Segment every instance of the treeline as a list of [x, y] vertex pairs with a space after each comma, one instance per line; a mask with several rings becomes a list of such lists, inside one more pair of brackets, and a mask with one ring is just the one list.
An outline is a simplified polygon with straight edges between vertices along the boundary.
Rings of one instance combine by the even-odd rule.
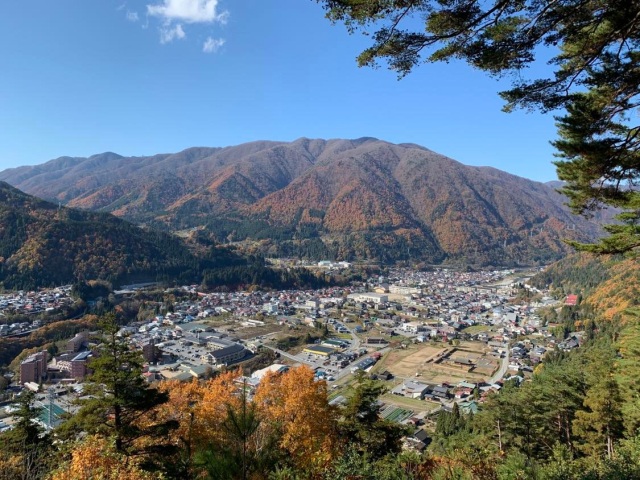
[[250, 264], [237, 266], [206, 270], [203, 273], [202, 285], [207, 289], [215, 289], [219, 288], [230, 289], [242, 289], [253, 286], [259, 286], [263, 288], [280, 289], [290, 289], [294, 288], [315, 289], [324, 287], [337, 283], [332, 277], [328, 277], [321, 273], [315, 273], [303, 268], [299, 268], [287, 270], [270, 268], [263, 265]]
[[529, 283], [535, 287], [542, 289], [550, 288], [555, 295], [560, 296], [580, 292], [586, 295], [612, 276], [612, 269], [622, 258], [597, 256], [585, 253], [577, 253], [560, 260], [532, 278]]

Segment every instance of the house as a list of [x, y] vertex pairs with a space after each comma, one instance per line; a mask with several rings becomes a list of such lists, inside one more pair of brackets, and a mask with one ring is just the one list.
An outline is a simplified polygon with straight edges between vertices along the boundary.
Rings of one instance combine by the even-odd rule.
[[576, 336], [572, 336], [563, 341], [558, 344], [558, 348], [559, 348], [564, 351], [569, 351], [578, 347], [579, 345], [579, 340]]
[[439, 386], [435, 386], [431, 391], [431, 394], [434, 399], [438, 399], [445, 400], [449, 399], [450, 395], [448, 387], [446, 387], [442, 385], [437, 385]]
[[408, 450], [418, 452], [424, 451], [431, 442], [431, 438], [428, 436], [427, 432], [423, 429], [418, 429], [413, 435], [405, 437], [403, 440], [402, 447], [404, 450]]
[[423, 399], [425, 394], [429, 389], [428, 385], [422, 383], [409, 380], [405, 380], [403, 383], [391, 390], [391, 393], [396, 395], [403, 396], [411, 398], [418, 398]]
[[417, 333], [420, 331], [424, 330], [424, 327], [420, 324], [416, 322], [407, 322], [409, 323], [404, 323], [401, 327], [402, 330], [406, 332], [413, 333]]
[[372, 379], [377, 380], [387, 381], [392, 379], [393, 375], [389, 372], [385, 370], [385, 371], [380, 373], [374, 374], [371, 377]]

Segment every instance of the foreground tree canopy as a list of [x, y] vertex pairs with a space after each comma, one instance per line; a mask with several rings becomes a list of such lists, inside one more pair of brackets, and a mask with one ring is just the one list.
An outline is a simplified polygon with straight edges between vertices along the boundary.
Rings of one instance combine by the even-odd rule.
[[[640, 175], [639, 128], [636, 113], [640, 99], [640, 0], [496, 0], [483, 2], [476, 0], [317, 0], [327, 8], [327, 17], [335, 22], [344, 22], [351, 32], [362, 30], [371, 35], [373, 44], [358, 56], [360, 66], [374, 66], [381, 60], [403, 77], [420, 63], [461, 59], [493, 75], [513, 74], [512, 89], [500, 93], [506, 102], [505, 111], [517, 108], [538, 109], [543, 112], [564, 111], [557, 119], [559, 139], [553, 142], [560, 159], [556, 163], [559, 179], [567, 182], [563, 189], [574, 212], [587, 215], [604, 206], [612, 206], [621, 210], [618, 224], [605, 227], [610, 236], [598, 244], [577, 246], [598, 253], [630, 252], [640, 246], [640, 196], [635, 185]], [[552, 53], [548, 78], [526, 79], [522, 72], [543, 51]]]

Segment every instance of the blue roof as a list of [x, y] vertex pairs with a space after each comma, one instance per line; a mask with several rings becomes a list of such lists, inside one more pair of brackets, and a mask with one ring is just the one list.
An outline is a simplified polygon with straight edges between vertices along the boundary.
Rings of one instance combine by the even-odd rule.
[[87, 351], [80, 353], [71, 360], [74, 361], [78, 361], [87, 359], [91, 354], [93, 352]]

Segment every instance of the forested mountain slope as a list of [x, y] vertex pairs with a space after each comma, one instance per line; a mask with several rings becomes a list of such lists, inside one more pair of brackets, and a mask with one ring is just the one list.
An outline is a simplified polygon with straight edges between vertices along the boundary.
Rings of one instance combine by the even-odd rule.
[[28, 195], [0, 181], [0, 288], [25, 289], [64, 284], [85, 280], [100, 279], [116, 282], [135, 281], [202, 282], [207, 286], [226, 285], [232, 288], [239, 285], [260, 284], [265, 286], [296, 285], [310, 285], [319, 280], [303, 271], [291, 273], [275, 271], [265, 267], [259, 258], [245, 258], [226, 248], [221, 248], [200, 232], [194, 232], [185, 240], [166, 233], [140, 227], [107, 213], [93, 212], [59, 206]]
[[255, 142], [227, 148], [191, 148], [178, 153], [141, 157], [122, 157], [111, 152], [86, 158], [61, 158], [36, 166], [11, 169], [0, 172], [0, 179], [39, 197], [85, 209], [109, 212], [134, 222], [172, 230], [204, 226], [221, 242], [252, 241], [263, 253], [314, 258], [369, 259], [384, 261], [417, 260], [434, 263], [459, 262], [477, 265], [541, 264], [559, 258], [569, 251], [562, 238], [591, 241], [598, 235], [598, 225], [569, 214], [562, 197], [551, 187], [487, 167], [468, 167], [413, 143], [396, 145], [369, 137], [354, 140], [318, 140], [300, 139], [293, 142]]

